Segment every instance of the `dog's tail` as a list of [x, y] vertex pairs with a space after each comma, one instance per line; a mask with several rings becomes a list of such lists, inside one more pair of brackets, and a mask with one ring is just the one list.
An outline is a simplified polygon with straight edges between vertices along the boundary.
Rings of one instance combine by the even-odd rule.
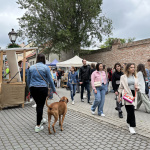
[[52, 109], [48, 104], [47, 102], [48, 98], [47, 96], [46, 101], [46, 105], [51, 111]]
[[48, 96], [46, 99], [46, 106], [49, 107], [48, 102], [47, 104]]

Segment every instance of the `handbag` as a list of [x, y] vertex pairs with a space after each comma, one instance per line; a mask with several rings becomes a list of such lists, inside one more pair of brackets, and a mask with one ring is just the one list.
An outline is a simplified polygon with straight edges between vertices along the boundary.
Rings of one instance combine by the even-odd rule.
[[94, 82], [94, 86], [96, 87], [100, 87], [101, 86], [101, 82], [99, 80], [98, 82]]
[[132, 104], [136, 96], [136, 90], [135, 93], [135, 97], [131, 96], [128, 96], [127, 93], [124, 94], [123, 99], [128, 102]]
[[35, 66], [37, 71], [40, 76], [46, 83], [48, 87], [48, 98], [49, 96], [50, 98], [51, 94], [50, 92], [51, 88], [49, 88], [49, 85], [46, 81], [41, 75], [38, 70], [36, 64]]

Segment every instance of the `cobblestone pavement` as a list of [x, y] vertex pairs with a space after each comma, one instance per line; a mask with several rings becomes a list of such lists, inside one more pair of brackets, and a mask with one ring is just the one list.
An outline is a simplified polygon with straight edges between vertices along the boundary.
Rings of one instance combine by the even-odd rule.
[[[136, 135], [130, 135], [128, 131], [100, 120], [78, 112], [70, 109], [68, 111], [64, 123], [64, 131], [60, 131], [58, 121], [55, 126], [56, 128], [56, 134], [49, 135], [48, 133], [47, 122], [44, 126], [44, 130], [38, 133], [34, 132], [35, 121], [36, 119], [35, 108], [30, 107], [33, 104], [25, 105], [25, 108], [17, 108], [5, 109], [0, 112], [0, 150], [12, 150], [14, 149], [19, 150], [23, 149], [24, 150], [31, 150], [29, 149], [36, 150], [72, 150], [70, 149], [77, 150], [122, 150], [124, 149], [129, 150], [133, 149], [134, 150], [150, 150], [150, 145], [149, 138], [144, 137], [138, 134]], [[44, 112], [44, 117], [47, 118], [47, 109], [45, 105]]]
[[[84, 104], [80, 99], [80, 95], [78, 92], [75, 96], [75, 105], [73, 105], [71, 104], [70, 91], [65, 90], [67, 89], [65, 89], [61, 88], [57, 89], [57, 93], [61, 96], [67, 96], [70, 100], [69, 105], [68, 103], [68, 108], [85, 114], [92, 117], [100, 120], [122, 128], [128, 130], [128, 129], [125, 122], [126, 122], [126, 117], [127, 119], [125, 107], [122, 107], [123, 113], [123, 119], [121, 119], [118, 117], [118, 113], [115, 109], [116, 105], [115, 97], [114, 93], [110, 93], [106, 95], [104, 107], [104, 112], [106, 116], [105, 117], [101, 117], [96, 114], [97, 115], [92, 115], [90, 110], [91, 106], [91, 105], [88, 104], [86, 98]], [[135, 129], [137, 132], [139, 134], [150, 138], [150, 114], [146, 113], [145, 112], [144, 106], [142, 105], [140, 109], [135, 111], [136, 121], [137, 126]], [[59, 99], [55, 94], [54, 97], [54, 101], [58, 101]], [[94, 95], [92, 92], [91, 100], [94, 101]], [[96, 112], [97, 114], [97, 111]]]

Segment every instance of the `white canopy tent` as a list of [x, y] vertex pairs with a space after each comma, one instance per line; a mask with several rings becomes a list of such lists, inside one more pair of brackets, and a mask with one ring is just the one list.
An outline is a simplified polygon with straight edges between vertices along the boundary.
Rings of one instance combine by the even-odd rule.
[[[72, 58], [62, 62], [57, 63], [56, 66], [59, 67], [69, 67], [74, 66], [75, 67], [79, 67], [83, 66], [82, 61], [83, 59], [79, 57], [77, 55]], [[95, 64], [98, 62], [91, 62], [87, 61], [87, 65], [88, 63], [89, 65], [93, 63]]]

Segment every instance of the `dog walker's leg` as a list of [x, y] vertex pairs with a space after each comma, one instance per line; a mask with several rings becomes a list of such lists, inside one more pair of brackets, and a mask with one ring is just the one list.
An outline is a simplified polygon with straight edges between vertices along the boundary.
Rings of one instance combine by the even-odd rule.
[[61, 126], [61, 115], [59, 115], [59, 126]]
[[52, 134], [51, 130], [50, 132], [50, 127], [51, 115], [48, 114], [48, 128], [49, 134]]
[[58, 118], [58, 116], [54, 116], [55, 119], [53, 125], [52, 125], [54, 133], [56, 132], [54, 127], [56, 122], [57, 122]]

